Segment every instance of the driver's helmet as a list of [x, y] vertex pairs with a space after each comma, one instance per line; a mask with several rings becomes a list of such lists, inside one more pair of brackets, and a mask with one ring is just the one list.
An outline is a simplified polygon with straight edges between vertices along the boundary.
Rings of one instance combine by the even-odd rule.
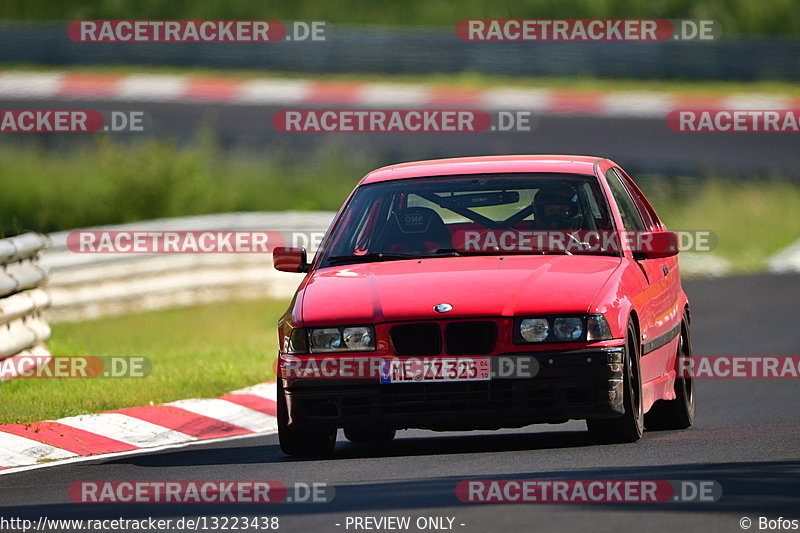
[[534, 207], [535, 223], [539, 229], [550, 230], [576, 230], [581, 229], [583, 222], [583, 216], [578, 202], [576, 190], [571, 186], [565, 183], [558, 183], [544, 186], [536, 192], [533, 203]]

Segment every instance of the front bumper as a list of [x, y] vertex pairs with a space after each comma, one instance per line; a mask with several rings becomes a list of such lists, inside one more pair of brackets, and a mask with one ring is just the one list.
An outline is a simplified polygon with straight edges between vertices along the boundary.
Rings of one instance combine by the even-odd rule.
[[[491, 356], [493, 376], [491, 381], [459, 382], [423, 382], [382, 384], [376, 379], [280, 379], [280, 385], [285, 391], [289, 426], [301, 428], [383, 427], [398, 429], [466, 430], [520, 427], [536, 423], [558, 423], [573, 419], [615, 418], [624, 414], [623, 399], [623, 346], [563, 352], [531, 352]], [[525, 357], [537, 369], [533, 377], [520, 377], [513, 372], [506, 375], [496, 362], [503, 360], [518, 361]]]

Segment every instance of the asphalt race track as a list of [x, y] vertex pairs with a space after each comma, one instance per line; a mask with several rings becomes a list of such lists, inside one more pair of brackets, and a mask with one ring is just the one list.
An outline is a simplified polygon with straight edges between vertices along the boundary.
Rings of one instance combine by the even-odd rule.
[[796, 150], [796, 136], [784, 133], [677, 133], [669, 130], [664, 118], [625, 118], [582, 116], [542, 116], [537, 118], [535, 128], [529, 132], [438, 133], [280, 133], [272, 124], [273, 113], [293, 106], [216, 105], [204, 103], [165, 103], [143, 102], [132, 103], [104, 100], [80, 100], [48, 99], [36, 101], [0, 98], [0, 109], [90, 109], [147, 112], [152, 120], [152, 128], [146, 133], [115, 133], [115, 137], [134, 139], [142, 135], [173, 137], [185, 141], [193, 140], [197, 131], [206, 125], [212, 128], [220, 141], [229, 146], [249, 146], [261, 150], [272, 147], [298, 151], [310, 150], [333, 143], [337, 151], [373, 154], [382, 162], [493, 154], [563, 153], [596, 155], [612, 158], [634, 174], [645, 172], [699, 175], [718, 173], [727, 176], [750, 177], [754, 175], [800, 177], [800, 151]]
[[[589, 443], [582, 422], [551, 426], [533, 426], [518, 430], [466, 433], [401, 432], [399, 438], [385, 448], [371, 448], [340, 441], [334, 458], [327, 460], [294, 460], [281, 455], [275, 435], [94, 462], [61, 466], [0, 476], [0, 516], [28, 518], [125, 518], [242, 515], [280, 516], [280, 531], [345, 531], [346, 516], [412, 516], [454, 516], [454, 530], [468, 532], [505, 531], [630, 531], [640, 528], [647, 531], [741, 531], [739, 519], [747, 515], [757, 531], [759, 517], [800, 519], [800, 383], [793, 379], [718, 379], [699, 382], [697, 424], [687, 432], [649, 432], [636, 444], [596, 446]], [[709, 355], [800, 355], [800, 333], [796, 317], [796, 299], [800, 291], [800, 275], [764, 275], [685, 282], [691, 300], [695, 354]], [[456, 483], [466, 479], [619, 479], [717, 480], [724, 491], [720, 501], [703, 503], [579, 503], [465, 504], [455, 498]], [[276, 480], [288, 485], [293, 482], [325, 482], [335, 486], [336, 494], [333, 503], [256, 505], [74, 504], [66, 492], [71, 483], [84, 480], [109, 481], [138, 480]]]

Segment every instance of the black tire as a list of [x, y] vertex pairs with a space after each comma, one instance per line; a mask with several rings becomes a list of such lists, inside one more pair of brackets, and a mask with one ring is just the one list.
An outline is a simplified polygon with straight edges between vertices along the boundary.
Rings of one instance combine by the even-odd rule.
[[393, 440], [396, 434], [396, 430], [388, 428], [344, 428], [344, 435], [349, 441], [357, 443], [384, 443]]
[[278, 380], [277, 389], [278, 432], [280, 447], [285, 454], [298, 457], [320, 457], [329, 456], [333, 453], [337, 436], [337, 429], [300, 429], [288, 427], [288, 413], [284, 390]]
[[604, 443], [626, 443], [638, 441], [642, 436], [644, 430], [642, 400], [642, 385], [639, 371], [640, 355], [640, 342], [633, 323], [629, 322], [627, 331], [624, 360], [623, 391], [624, 395], [623, 402], [625, 413], [620, 418], [587, 420], [587, 427], [591, 437], [595, 442]]
[[[648, 430], [664, 430], [685, 429], [693, 425], [695, 418], [695, 390], [694, 379], [690, 376], [682, 377], [678, 374], [675, 381], [676, 400], [658, 400], [645, 416], [645, 425]], [[692, 354], [691, 341], [688, 322], [684, 314], [681, 326], [678, 349], [677, 372], [681, 372], [681, 358], [690, 358]]]

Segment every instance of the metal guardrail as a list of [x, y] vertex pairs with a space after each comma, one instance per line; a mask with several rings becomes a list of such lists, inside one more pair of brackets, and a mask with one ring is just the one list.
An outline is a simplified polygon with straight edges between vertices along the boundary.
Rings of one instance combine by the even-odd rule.
[[[63, 321], [81, 320], [132, 312], [234, 299], [285, 298], [290, 297], [303, 277], [279, 272], [272, 267], [271, 254], [245, 253], [136, 254], [118, 253], [78, 253], [68, 250], [66, 242], [69, 231], [49, 234], [52, 244], [42, 256], [42, 262], [51, 273], [48, 290], [52, 298], [52, 307], [46, 312], [49, 319]], [[119, 231], [229, 231], [325, 232], [335, 214], [330, 212], [251, 212], [152, 220], [120, 225], [84, 228], [88, 230]]]
[[49, 339], [52, 330], [42, 316], [42, 311], [51, 305], [50, 295], [40, 287], [48, 279], [48, 270], [39, 263], [39, 254], [49, 244], [46, 237], [35, 232], [22, 235], [0, 240], [0, 322], [0, 366], [3, 370], [0, 374], [0, 379], [12, 377], [19, 371], [28, 369], [46, 363], [51, 356], [44, 343]]

